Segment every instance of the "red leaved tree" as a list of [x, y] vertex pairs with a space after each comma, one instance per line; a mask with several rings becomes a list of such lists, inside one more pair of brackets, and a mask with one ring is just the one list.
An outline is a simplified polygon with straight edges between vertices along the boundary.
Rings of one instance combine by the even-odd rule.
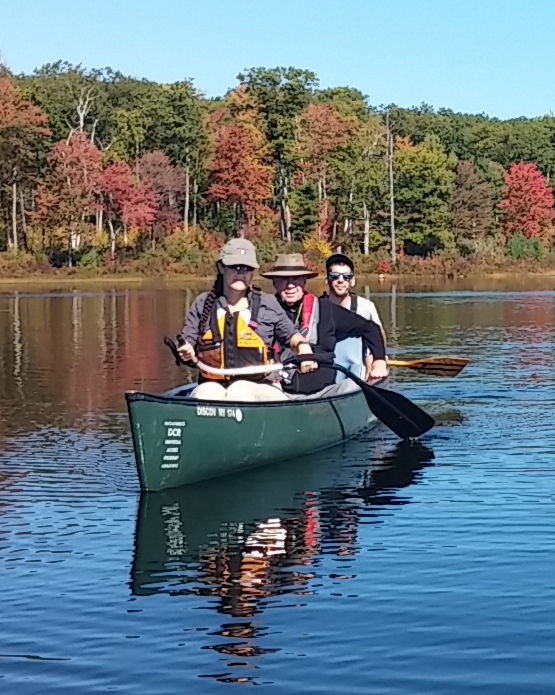
[[151, 228], [156, 218], [159, 198], [147, 181], [141, 181], [133, 172], [129, 165], [124, 162], [115, 162], [104, 171], [101, 178], [101, 184], [103, 204], [110, 232], [110, 249], [112, 260], [115, 256], [117, 233], [122, 232], [124, 246], [127, 246], [129, 228], [137, 228], [143, 230]]
[[37, 107], [25, 100], [10, 78], [0, 78], [0, 207], [6, 210], [8, 201], [11, 201], [11, 234], [7, 238], [7, 246], [18, 249], [17, 208], [19, 202], [23, 231], [25, 231], [25, 218], [24, 199], [22, 194], [18, 195], [18, 188], [23, 184], [30, 185], [37, 175], [37, 152], [46, 136], [51, 135], [47, 125], [47, 116]]
[[306, 108], [299, 120], [299, 140], [298, 145], [300, 154], [304, 160], [305, 167], [312, 168], [316, 173], [318, 183], [319, 197], [322, 202], [327, 196], [327, 182], [330, 156], [346, 143], [350, 132], [354, 130], [355, 124], [353, 120], [340, 117], [329, 104], [312, 104]]
[[264, 137], [260, 131], [252, 125], [233, 123], [222, 125], [216, 130], [213, 157], [210, 164], [211, 180], [208, 195], [211, 201], [234, 207], [236, 213], [235, 218], [236, 226], [242, 224], [242, 214], [250, 226], [254, 225], [256, 211], [266, 209], [266, 203], [272, 198], [272, 185], [274, 173], [272, 167], [267, 164], [268, 148]]
[[354, 120], [349, 118], [343, 118], [328, 104], [310, 104], [299, 117], [298, 128], [298, 151], [302, 161], [302, 174], [317, 183], [318, 191], [319, 209], [318, 214], [319, 218], [318, 231], [319, 236], [327, 236], [333, 225], [333, 214], [328, 196], [332, 169], [331, 162], [332, 157], [347, 143], [349, 136], [356, 126]]
[[185, 172], [172, 164], [170, 159], [163, 151], [157, 150], [143, 154], [136, 162], [136, 168], [141, 180], [146, 182], [158, 196], [158, 207], [155, 224], [160, 227], [168, 234], [179, 225], [181, 221], [178, 204], [185, 191], [186, 181]]
[[49, 168], [46, 180], [38, 186], [35, 197], [35, 211], [32, 218], [45, 229], [62, 228], [67, 235], [69, 258], [69, 267], [72, 265], [73, 250], [79, 249], [82, 234], [88, 227], [97, 210], [102, 170], [102, 154], [83, 132], [76, 131], [68, 139], [57, 143], [53, 148], [48, 158]]
[[553, 222], [555, 217], [553, 193], [546, 180], [535, 164], [528, 164], [521, 162], [512, 164], [505, 177], [505, 183], [499, 208], [503, 211], [501, 223], [508, 238], [519, 232], [528, 238], [536, 238], [543, 242], [550, 242], [553, 232]]

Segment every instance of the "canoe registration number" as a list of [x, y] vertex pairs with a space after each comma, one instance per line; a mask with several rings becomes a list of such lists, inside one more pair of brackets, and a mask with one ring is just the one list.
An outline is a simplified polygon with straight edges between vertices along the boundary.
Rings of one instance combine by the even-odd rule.
[[196, 410], [196, 414], [198, 417], [227, 418], [232, 419], [239, 423], [243, 420], [243, 411], [239, 408], [202, 405], [197, 405]]

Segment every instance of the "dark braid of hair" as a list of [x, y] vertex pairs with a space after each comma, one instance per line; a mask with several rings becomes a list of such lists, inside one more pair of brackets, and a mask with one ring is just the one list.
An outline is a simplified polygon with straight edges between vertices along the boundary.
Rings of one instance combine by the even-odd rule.
[[223, 295], [223, 278], [222, 274], [218, 272], [215, 282], [205, 301], [199, 325], [199, 335], [204, 335], [209, 322], [212, 309], [219, 296]]

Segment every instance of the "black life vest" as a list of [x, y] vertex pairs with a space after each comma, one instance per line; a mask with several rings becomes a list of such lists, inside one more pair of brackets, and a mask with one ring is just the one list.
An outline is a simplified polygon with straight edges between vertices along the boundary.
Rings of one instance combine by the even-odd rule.
[[[357, 313], [358, 305], [358, 297], [356, 293], [350, 292], [351, 302], [350, 309], [348, 310], [354, 313]], [[330, 296], [325, 292], [320, 296], [323, 298], [327, 298]]]

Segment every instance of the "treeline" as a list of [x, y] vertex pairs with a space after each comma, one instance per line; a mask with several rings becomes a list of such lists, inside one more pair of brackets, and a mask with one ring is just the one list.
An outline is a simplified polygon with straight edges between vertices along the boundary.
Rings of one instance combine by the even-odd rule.
[[13, 75], [5, 68], [0, 71], [0, 250], [55, 266], [110, 267], [134, 263], [139, 269], [197, 269], [211, 261], [224, 236], [246, 235], [255, 240], [265, 262], [286, 245], [301, 246], [315, 263], [337, 245], [371, 261], [368, 266], [385, 272], [409, 259], [465, 259], [493, 266], [507, 259], [551, 259], [554, 218], [552, 180], [555, 167], [555, 116], [503, 121], [483, 115], [468, 115], [424, 106], [408, 109], [372, 106], [360, 91], [350, 88], [319, 89], [315, 73], [293, 68], [253, 68], [238, 76], [238, 85], [221, 98], [208, 100], [188, 80], [166, 85], [128, 77], [110, 69], [90, 70], [60, 62], [45, 66], [30, 75]]

